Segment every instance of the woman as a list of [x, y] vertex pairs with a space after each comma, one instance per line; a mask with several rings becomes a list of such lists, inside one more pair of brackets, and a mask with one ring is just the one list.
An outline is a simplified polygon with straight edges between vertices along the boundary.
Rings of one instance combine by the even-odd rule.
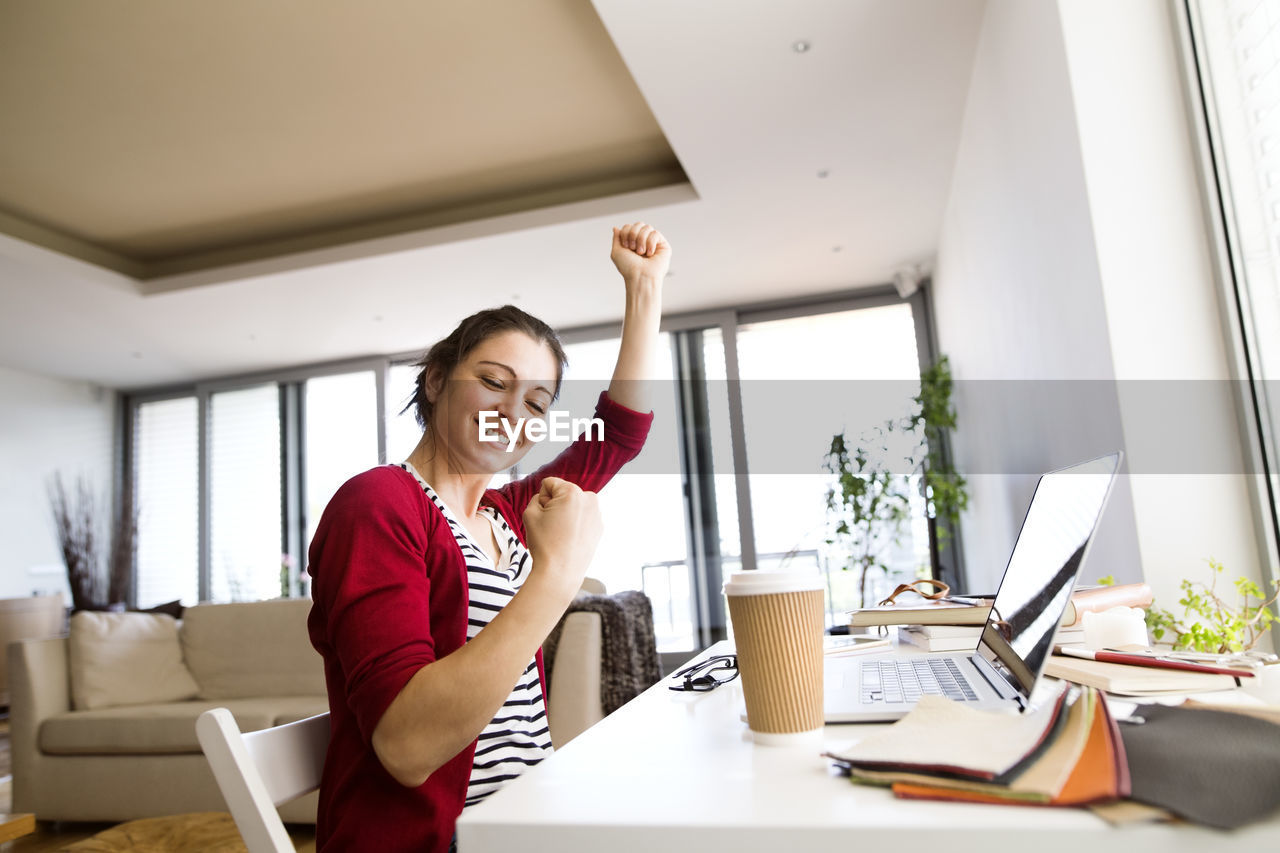
[[[602, 529], [594, 493], [640, 451], [652, 418], [642, 391], [657, 344], [662, 284], [672, 252], [660, 233], [641, 222], [614, 229], [611, 258], [624, 279], [626, 300], [621, 346], [612, 382], [596, 408], [604, 427], [602, 440], [577, 439], [538, 472], [495, 490], [486, 488], [493, 474], [519, 461], [532, 445], [521, 430], [511, 447], [505, 439], [521, 418], [543, 418], [557, 396], [565, 358], [552, 329], [512, 306], [473, 315], [423, 357], [413, 402], [424, 436], [404, 464], [379, 467], [352, 478], [332, 497], [308, 553], [314, 603], [308, 624], [312, 643], [324, 657], [332, 730], [320, 791], [317, 850], [448, 851], [460, 810], [482, 799], [550, 752], [539, 647], [579, 588]], [[483, 441], [480, 412], [496, 412], [505, 426], [500, 441]]]

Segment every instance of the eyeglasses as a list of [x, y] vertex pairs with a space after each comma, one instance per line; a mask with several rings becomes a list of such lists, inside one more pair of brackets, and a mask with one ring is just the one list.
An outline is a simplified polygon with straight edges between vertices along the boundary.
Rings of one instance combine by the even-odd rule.
[[[926, 578], [898, 585], [888, 597], [879, 602], [878, 606], [891, 605], [895, 604], [895, 599], [901, 594], [909, 591], [914, 592], [928, 600], [940, 600], [946, 598], [950, 591], [950, 586], [939, 580]], [[929, 592], [925, 591], [924, 586], [932, 586], [935, 591]]]
[[739, 674], [736, 655], [723, 655], [713, 657], [675, 672], [671, 677], [683, 679], [680, 683], [669, 685], [669, 690], [680, 691], [707, 692], [722, 684], [735, 679]]

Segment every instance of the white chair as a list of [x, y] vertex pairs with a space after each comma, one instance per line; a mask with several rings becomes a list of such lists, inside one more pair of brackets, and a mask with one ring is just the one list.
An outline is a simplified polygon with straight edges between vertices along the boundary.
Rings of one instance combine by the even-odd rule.
[[291, 853], [295, 850], [277, 810], [277, 806], [318, 789], [330, 734], [329, 713], [273, 728], [242, 734], [230, 711], [225, 708], [216, 708], [201, 713], [196, 724], [198, 739], [237, 827], [250, 853]]

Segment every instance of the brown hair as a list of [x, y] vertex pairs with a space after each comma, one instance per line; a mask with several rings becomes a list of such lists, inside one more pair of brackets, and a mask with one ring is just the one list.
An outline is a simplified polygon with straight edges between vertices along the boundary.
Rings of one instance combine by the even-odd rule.
[[454, 369], [478, 346], [491, 337], [509, 331], [518, 331], [549, 346], [557, 365], [557, 373], [553, 399], [558, 396], [567, 358], [557, 335], [549, 325], [517, 307], [508, 304], [499, 308], [483, 310], [464, 319], [449, 335], [432, 346], [413, 366], [420, 368], [415, 383], [414, 392], [400, 413], [413, 409], [418, 423], [425, 430], [429, 424], [434, 406], [427, 396], [426, 385], [429, 375], [435, 370], [446, 380]]

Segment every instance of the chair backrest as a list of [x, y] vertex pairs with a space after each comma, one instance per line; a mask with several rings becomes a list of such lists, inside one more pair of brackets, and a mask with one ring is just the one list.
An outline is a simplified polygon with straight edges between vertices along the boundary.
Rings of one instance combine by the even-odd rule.
[[329, 713], [324, 713], [304, 720], [251, 733], [241, 733], [230, 711], [225, 708], [215, 708], [202, 713], [196, 723], [198, 739], [238, 829], [250, 853], [292, 853], [294, 849], [276, 807], [318, 788], [330, 734]]
[[31, 596], [16, 598], [0, 599], [0, 705], [9, 705], [7, 656], [4, 651], [11, 642], [28, 639], [38, 639], [58, 636], [66, 633], [66, 611], [61, 593], [51, 595]]

